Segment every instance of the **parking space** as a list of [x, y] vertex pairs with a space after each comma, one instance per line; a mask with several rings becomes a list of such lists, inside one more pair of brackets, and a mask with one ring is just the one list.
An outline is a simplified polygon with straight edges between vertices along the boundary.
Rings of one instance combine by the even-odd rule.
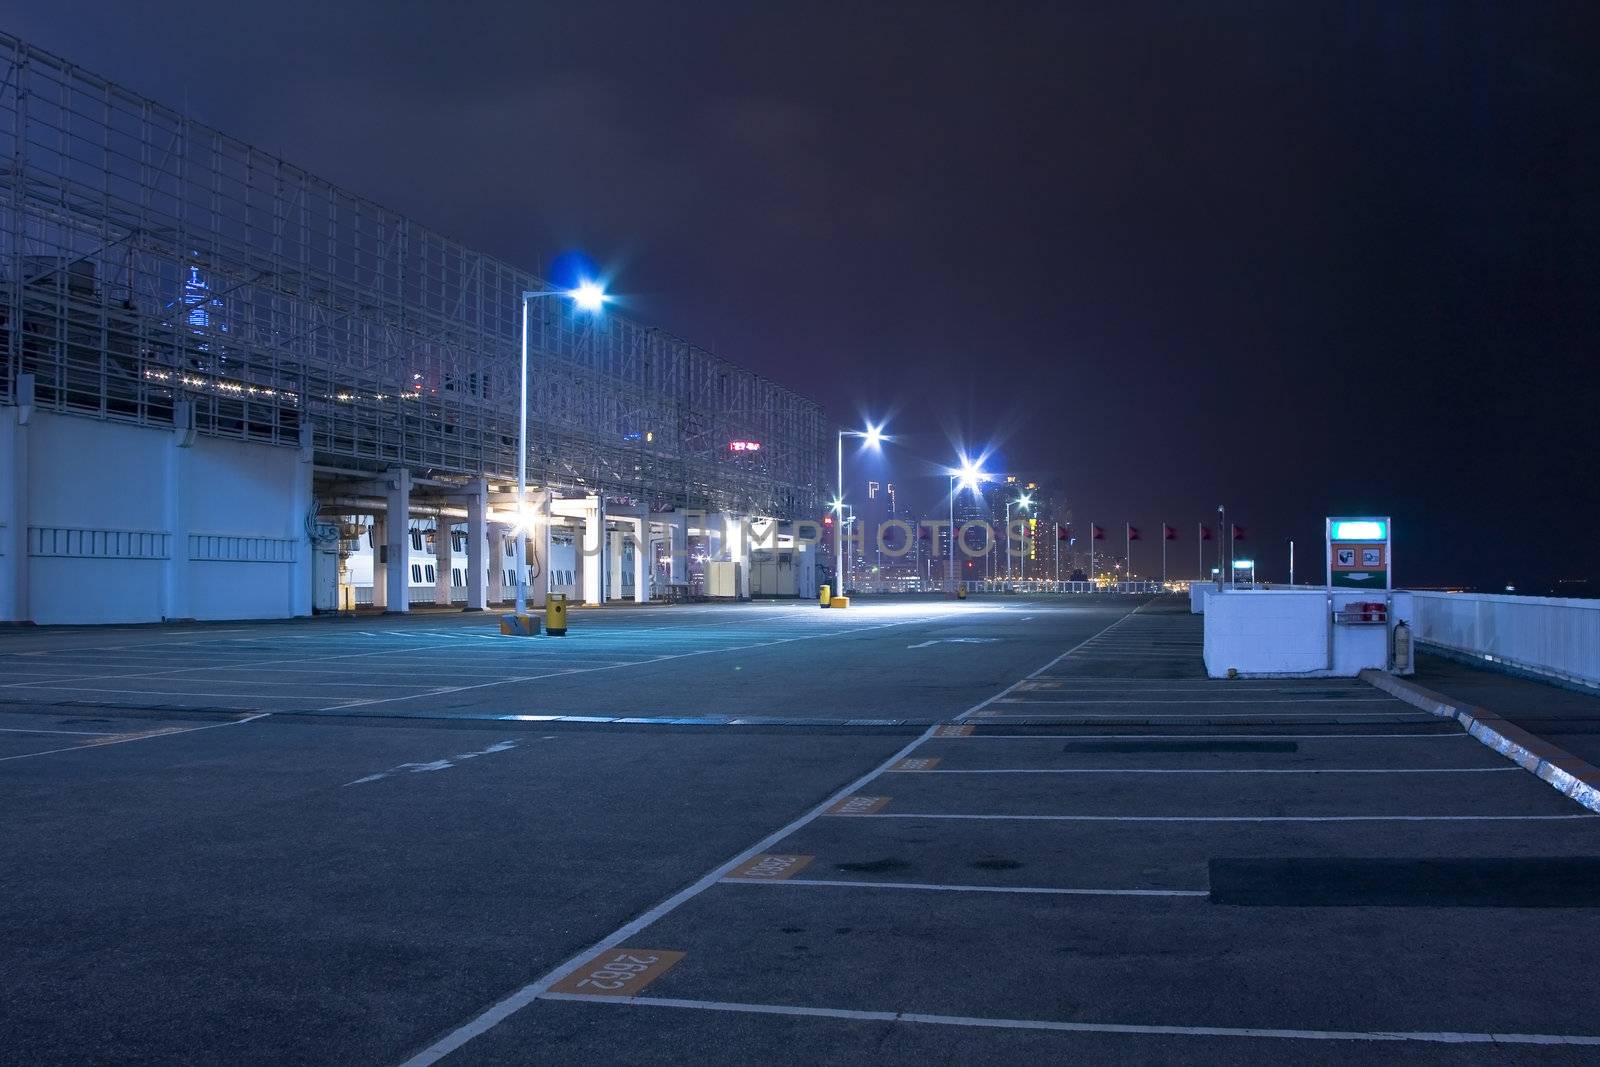
[[737, 1063], [1211, 1062], [1588, 1063], [1600, 1052], [1573, 951], [1600, 936], [1600, 822], [1459, 729], [1359, 684], [1331, 680], [1213, 681], [1198, 675], [1198, 621], [1161, 601], [890, 601], [837, 612], [773, 605], [584, 613], [564, 643], [485, 636], [483, 616], [4, 634], [0, 732], [0, 775], [12, 814], [2, 832], [8, 1044], [0, 1062]]
[[[954, 722], [931, 728], [869, 774], [414, 1057], [411, 1066], [589, 1055], [605, 1062], [650, 1062], [636, 1050], [668, 1027], [676, 1059], [709, 1058], [736, 1047], [740, 1062], [778, 1063], [803, 1046], [809, 1062], [860, 1063], [863, 1034], [873, 1034], [874, 1062], [995, 1062], [1021, 1038], [1036, 1062], [1374, 1062], [1591, 1062], [1600, 1042], [1586, 985], [1572, 982], [1573, 948], [1600, 938], [1600, 825], [1592, 815], [1452, 727], [1361, 686], [1312, 680], [1235, 684], [1194, 677], [1196, 621], [1175, 611], [1132, 614]], [[1039, 692], [1089, 701], [1021, 708]], [[661, 1019], [698, 1013], [690, 1025]]]
[[[934, 721], [960, 710], [1035, 664], [1066, 635], [1081, 640], [1123, 616], [1134, 606], [1124, 598], [1107, 597], [1076, 605], [978, 604], [923, 597], [861, 605], [845, 613], [794, 603], [574, 612], [566, 638], [503, 638], [491, 614], [429, 613], [403, 618], [374, 615], [239, 627], [0, 633], [0, 707], [450, 717], [521, 715], [856, 718]], [[901, 687], [880, 686], [884, 674], [903, 675]]]

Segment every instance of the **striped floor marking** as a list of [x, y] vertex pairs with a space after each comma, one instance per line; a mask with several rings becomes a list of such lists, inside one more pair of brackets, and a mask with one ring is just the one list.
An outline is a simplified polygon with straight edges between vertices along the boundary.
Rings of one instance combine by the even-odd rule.
[[1457, 1044], [1503, 1044], [1600, 1046], [1600, 1036], [1527, 1033], [1424, 1031], [1359, 1031], [1134, 1024], [957, 1016], [941, 1014], [650, 997], [634, 997], [626, 1000], [546, 992], [539, 999], [631, 1004], [635, 1006], [838, 1019], [1056, 1032], [1166, 1036], [1376, 1042], [1411, 1042]]

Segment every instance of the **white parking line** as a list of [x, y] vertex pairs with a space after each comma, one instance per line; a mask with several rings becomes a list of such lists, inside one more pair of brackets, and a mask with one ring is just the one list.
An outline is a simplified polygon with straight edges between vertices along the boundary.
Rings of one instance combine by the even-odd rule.
[[1282, 704], [1327, 703], [1357, 704], [1372, 703], [1395, 704], [1400, 710], [1409, 710], [1406, 705], [1387, 697], [1369, 698], [1317, 697], [1259, 699], [1252, 697], [1184, 699], [1061, 699], [1012, 696], [995, 702], [1007, 704], [1050, 705], [1164, 704]]
[[1520, 766], [1459, 768], [1211, 768], [1197, 769], [1175, 768], [1008, 768], [911, 770], [892, 772], [910, 775], [981, 775], [1044, 774], [1266, 774], [1289, 775], [1312, 774], [1432, 774], [1455, 773], [1500, 773], [1520, 771]]
[[722, 880], [722, 884], [782, 886], [801, 886], [987, 893], [1034, 895], [1168, 897], [1209, 897], [1209, 890], [1174, 890], [1029, 887], [863, 881], [791, 878], [781, 880], [754, 878], [728, 877]]
[[95, 743], [87, 743], [60, 749], [0, 757], [1, 762], [59, 753], [85, 751], [160, 737], [170, 737], [192, 732], [220, 727], [242, 725], [264, 717], [270, 713], [262, 712], [226, 722], [209, 724], [181, 729], [164, 730], [160, 732], [145, 733], [116, 740], [111, 740]]
[[1496, 1033], [1405, 1031], [1338, 1031], [1301, 1029], [1129, 1024], [975, 1017], [936, 1014], [636, 996], [628, 998], [545, 992], [540, 999], [616, 1005], [746, 1013], [988, 1028], [1085, 1033], [1307, 1040], [1465, 1044], [1600, 1045], [1600, 1036], [1523, 1033]]
[[[736, 645], [728, 645], [656, 656], [649, 659], [617, 664], [572, 669], [561, 674], [590, 673], [646, 664], [652, 664], [699, 656], [768, 647], [802, 641], [852, 635], [857, 633], [925, 623], [941, 616], [920, 616], [915, 618], [886, 623], [784, 637]], [[368, 706], [443, 694], [420, 693], [415, 695], [375, 699], [321, 709], [330, 711], [359, 706]], [[450, 693], [478, 689], [534, 679], [512, 678], [495, 680], [445, 691]], [[599, 946], [596, 951], [609, 946]]]
[[[881, 765], [835, 792], [806, 813], [768, 835], [676, 893], [544, 975], [535, 982], [529, 983], [405, 1061], [400, 1067], [428, 1067], [546, 994], [549, 987], [576, 967], [598, 953], [616, 947], [724, 879], [729, 872], [823, 816], [835, 804], [857, 793], [932, 737], [938, 726], [931, 727], [885, 760]], [[963, 718], [994, 700], [990, 697], [957, 716]], [[884, 625], [884, 627], [926, 622], [923, 617]], [[1011, 691], [1010, 685], [995, 696]]]
[[110, 736], [113, 731], [82, 731], [51, 729], [0, 728], [0, 732], [10, 732], [34, 734], [51, 734], [93, 736]]
[[1106, 822], [1201, 823], [1316, 822], [1414, 822], [1537, 821], [1588, 819], [1600, 818], [1600, 814], [1591, 813], [1544, 815], [1450, 815], [1428, 816], [1392, 815], [1288, 816], [1146, 816], [918, 813], [880, 812], [866, 814], [835, 816], [850, 819], [872, 819], [877, 818], [990, 821]]
[[1468, 734], [1438, 732], [1410, 733], [1318, 734], [1296, 733], [1269, 733], [1247, 734], [1229, 732], [1225, 733], [1096, 734], [1067, 733], [1059, 734], [973, 734], [961, 736], [940, 736], [933, 738], [932, 742], [982, 740], [1121, 740], [1160, 741], [1170, 739], [1200, 739], [1218, 741], [1247, 740], [1285, 740], [1320, 739], [1354, 740], [1373, 739], [1472, 739]]

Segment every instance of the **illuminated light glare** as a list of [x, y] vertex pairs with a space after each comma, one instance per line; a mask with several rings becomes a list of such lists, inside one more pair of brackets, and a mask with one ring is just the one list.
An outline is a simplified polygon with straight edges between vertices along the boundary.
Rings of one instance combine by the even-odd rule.
[[869, 425], [864, 435], [866, 445], [870, 448], [878, 448], [885, 439], [881, 426]]
[[960, 460], [960, 467], [957, 473], [958, 489], [975, 490], [980, 482], [987, 480], [988, 476], [980, 467], [980, 461], [975, 461], [963, 455]]
[[1254, 569], [1254, 560], [1242, 559], [1240, 560], [1235, 560], [1233, 566], [1234, 564], [1235, 569]]
[[1031, 505], [1031, 499], [1028, 495], [1024, 494], [1019, 499], [1017, 503], [1020, 509], [1025, 510]]
[[1332, 538], [1336, 540], [1386, 540], [1386, 523], [1382, 521], [1366, 520], [1352, 520], [1350, 521], [1335, 521], [1332, 525]]
[[583, 281], [567, 294], [581, 310], [592, 312], [600, 311], [609, 298], [600, 285], [591, 281]]

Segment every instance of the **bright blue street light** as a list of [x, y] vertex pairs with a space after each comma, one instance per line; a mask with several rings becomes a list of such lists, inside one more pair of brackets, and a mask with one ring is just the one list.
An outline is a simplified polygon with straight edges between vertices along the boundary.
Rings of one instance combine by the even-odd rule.
[[[519, 518], [516, 535], [517, 577], [515, 612], [520, 615], [526, 611], [526, 586], [527, 476], [526, 472], [527, 450], [529, 313], [530, 303], [533, 299], [555, 296], [567, 296], [581, 311], [599, 313], [609, 298], [602, 286], [592, 281], [583, 281], [572, 290], [523, 291], [521, 301], [520, 390], [517, 481], [517, 506]], [[604, 538], [601, 538], [603, 562]]]
[[583, 281], [578, 286], [567, 293], [579, 309], [589, 312], [596, 312], [602, 309], [605, 303], [610, 299], [601, 285], [592, 281]]
[[843, 441], [845, 437], [858, 437], [863, 439], [866, 446], [874, 450], [880, 449], [882, 443], [890, 439], [882, 433], [882, 424], [868, 424], [864, 431], [839, 430], [837, 438], [837, 494], [831, 506], [841, 517], [835, 528], [835, 579], [839, 587], [835, 592], [841, 596], [847, 595], [848, 562], [844, 554], [844, 524], [843, 520], [844, 498], [843, 473]]

